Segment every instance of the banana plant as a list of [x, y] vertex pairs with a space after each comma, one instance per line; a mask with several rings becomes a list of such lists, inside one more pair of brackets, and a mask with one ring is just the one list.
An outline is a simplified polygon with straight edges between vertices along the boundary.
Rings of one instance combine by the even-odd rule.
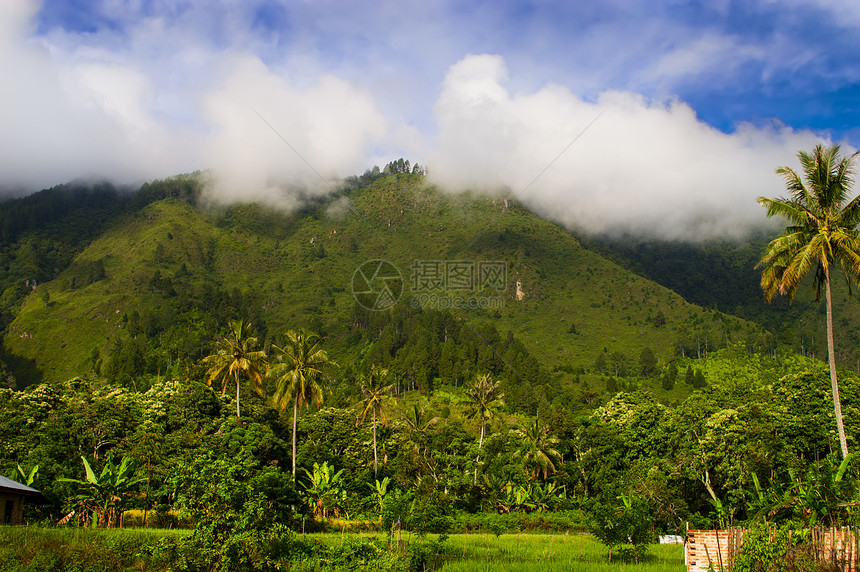
[[39, 469], [39, 465], [35, 465], [28, 471], [22, 468], [20, 464], [16, 464], [17, 473], [12, 473], [9, 477], [10, 479], [17, 480], [29, 487], [32, 487]]
[[548, 512], [557, 506], [560, 501], [566, 498], [565, 487], [557, 485], [556, 483], [549, 482], [547, 483], [534, 483], [529, 486], [533, 500], [533, 504], [538, 512]]
[[792, 469], [788, 471], [789, 480], [785, 484], [774, 483], [767, 489], [763, 489], [756, 474], [751, 475], [756, 491], [746, 493], [753, 499], [747, 503], [750, 509], [757, 518], [763, 516], [765, 520], [780, 514], [803, 518], [811, 528], [821, 522], [831, 524], [839, 520], [840, 508], [852, 505], [857, 496], [856, 487], [846, 476], [850, 464], [854, 458], [854, 454], [849, 454], [837, 466], [835, 460], [831, 458], [811, 464], [802, 476]]
[[521, 485], [508, 488], [506, 490], [507, 505], [516, 510], [526, 512], [530, 512], [536, 508], [536, 504], [534, 503], [532, 486], [525, 487]]
[[[708, 499], [714, 508], [720, 528], [724, 529], [731, 524], [735, 512], [727, 505], [717, 498]], [[628, 505], [627, 501], [624, 505]]]
[[133, 477], [134, 462], [126, 456], [119, 464], [114, 463], [112, 454], [108, 454], [106, 461], [101, 473], [97, 476], [86, 458], [81, 456], [86, 476], [85, 480], [66, 478], [61, 478], [57, 481], [71, 483], [77, 485], [79, 492], [74, 498], [76, 510], [88, 520], [93, 527], [113, 528], [119, 526], [124, 507], [124, 502], [134, 486], [146, 479]]
[[340, 503], [345, 500], [346, 492], [340, 485], [343, 469], [335, 473], [334, 467], [325, 462], [321, 465], [313, 462], [313, 472], [303, 469], [309, 480], [308, 484], [302, 483], [304, 489], [315, 516], [326, 518], [328, 509], [332, 508], [336, 517], [339, 512]]
[[838, 520], [839, 504], [854, 499], [856, 488], [843, 481], [849, 465], [853, 459], [853, 454], [849, 454], [842, 459], [841, 463], [837, 467], [832, 457], [816, 463], [812, 463], [803, 479], [790, 472], [791, 482], [791, 489], [793, 493], [795, 506], [807, 519], [809, 526], [814, 526], [821, 520], [826, 521], [829, 525]]
[[756, 517], [763, 517], [765, 522], [772, 514], [774, 507], [771, 498], [771, 491], [765, 491], [761, 486], [760, 481], [756, 473], [752, 471], [751, 477], [754, 487], [754, 491], [745, 491], [751, 498], [747, 503], [747, 511]]
[[390, 478], [386, 476], [382, 481], [376, 479], [374, 483], [370, 483], [367, 485], [371, 490], [375, 498], [381, 519], [381, 517], [384, 507], [384, 499], [388, 492], [388, 486], [390, 482]]

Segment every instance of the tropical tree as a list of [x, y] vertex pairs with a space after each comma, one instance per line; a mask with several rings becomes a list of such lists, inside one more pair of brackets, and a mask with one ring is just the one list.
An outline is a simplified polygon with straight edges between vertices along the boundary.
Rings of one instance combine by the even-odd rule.
[[275, 381], [276, 386], [272, 401], [283, 411], [292, 401], [293, 409], [292, 440], [292, 475], [296, 475], [297, 418], [299, 407], [305, 404], [307, 408], [312, 400], [318, 407], [322, 404], [326, 378], [332, 369], [337, 367], [336, 363], [330, 360], [326, 351], [321, 348], [322, 339], [316, 334], [307, 332], [303, 329], [287, 331], [285, 335], [286, 341], [283, 347], [272, 345], [277, 361], [270, 369], [269, 374]]
[[[470, 419], [478, 417], [480, 421], [479, 451], [481, 450], [485, 434], [486, 422], [495, 415], [495, 411], [504, 403], [504, 394], [499, 392], [499, 382], [494, 382], [489, 374], [484, 374], [478, 376], [466, 384], [466, 390], [469, 401], [466, 417]], [[475, 460], [475, 467], [473, 481], [477, 484], [478, 463], [480, 459], [480, 453]]]
[[134, 462], [128, 457], [123, 458], [120, 464], [114, 464], [112, 453], [109, 453], [101, 473], [97, 477], [85, 457], [81, 457], [85, 469], [86, 479], [82, 480], [67, 478], [61, 478], [57, 481], [78, 484], [80, 492], [74, 498], [76, 510], [90, 520], [92, 527], [99, 526], [109, 528], [117, 527], [120, 523], [124, 501], [133, 487], [146, 478], [133, 478]]
[[388, 493], [388, 486], [390, 483], [390, 477], [385, 476], [382, 481], [375, 479], [374, 483], [368, 483], [367, 485], [370, 489], [376, 503], [379, 513], [381, 519], [384, 508], [384, 504], [385, 498]]
[[222, 381], [222, 397], [226, 392], [226, 388], [232, 379], [236, 384], [236, 408], [237, 418], [240, 418], [240, 402], [239, 398], [240, 382], [240, 374], [244, 374], [252, 383], [256, 393], [263, 395], [262, 378], [268, 368], [268, 362], [265, 352], [255, 349], [257, 344], [257, 338], [252, 335], [252, 325], [242, 320], [238, 320], [230, 323], [230, 331], [227, 336], [217, 338], [218, 352], [203, 359], [203, 363], [207, 366], [207, 384], [211, 386], [214, 381]]
[[499, 382], [494, 382], [489, 374], [484, 374], [477, 377], [466, 385], [467, 395], [469, 402], [469, 407], [466, 414], [467, 418], [471, 419], [477, 416], [480, 422], [480, 428], [479, 449], [481, 449], [484, 441], [486, 422], [494, 416], [497, 409], [504, 404], [504, 394], [499, 392]]
[[17, 480], [29, 487], [34, 486], [35, 479], [39, 470], [39, 466], [38, 464], [30, 468], [28, 471], [22, 468], [20, 464], [16, 464], [17, 473], [12, 473], [9, 477], [10, 479]]
[[427, 451], [428, 443], [428, 429], [439, 422], [440, 418], [436, 417], [428, 418], [424, 406], [415, 403], [407, 415], [403, 415], [402, 418], [406, 426], [408, 437], [404, 445], [411, 448], [417, 461], [421, 464], [422, 470], [426, 465], [425, 458]]
[[823, 285], [825, 291], [828, 357], [835, 414], [842, 456], [847, 457], [848, 451], [842, 416], [837, 377], [833, 332], [831, 288], [831, 271], [834, 266], [841, 267], [850, 285], [860, 274], [860, 234], [856, 228], [860, 219], [860, 197], [850, 198], [854, 181], [856, 153], [846, 157], [840, 156], [840, 146], [824, 147], [818, 144], [811, 153], [799, 152], [798, 157], [803, 171], [802, 175], [787, 167], [781, 167], [775, 171], [783, 177], [789, 194], [787, 198], [772, 199], [759, 196], [758, 203], [766, 208], [768, 217], [781, 216], [789, 222], [783, 234], [768, 244], [765, 255], [756, 267], [763, 268], [761, 282], [766, 298], [770, 301], [778, 293], [793, 299], [799, 282], [812, 271], [817, 301]]
[[514, 455], [522, 459], [524, 469], [533, 478], [541, 472], [545, 480], [550, 473], [557, 471], [553, 460], [561, 460], [561, 454], [554, 448], [560, 440], [550, 434], [550, 427], [541, 424], [537, 416], [531, 423], [515, 431], [521, 445]]
[[439, 417], [433, 417], [428, 419], [426, 415], [425, 407], [415, 403], [407, 415], [403, 415], [402, 417], [413, 438], [418, 441], [423, 442], [426, 437], [426, 433], [429, 428], [439, 422]]
[[302, 483], [315, 517], [326, 518], [328, 509], [332, 508], [335, 517], [339, 516], [339, 508], [346, 498], [346, 491], [341, 487], [342, 476], [344, 469], [335, 472], [333, 466], [324, 461], [321, 465], [313, 462], [313, 472], [303, 469], [310, 481], [306, 484]]
[[368, 413], [372, 413], [372, 422], [374, 465], [374, 476], [376, 479], [378, 472], [377, 423], [384, 420], [384, 412], [383, 405], [394, 384], [388, 382], [388, 370], [372, 366], [369, 375], [360, 377], [361, 387], [363, 398], [359, 403], [361, 410], [356, 423], [365, 422]]

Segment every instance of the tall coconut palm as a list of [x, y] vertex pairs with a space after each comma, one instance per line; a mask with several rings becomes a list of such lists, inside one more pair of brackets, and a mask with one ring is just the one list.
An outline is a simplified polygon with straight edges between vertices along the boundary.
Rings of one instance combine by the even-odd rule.
[[494, 382], [492, 378], [488, 373], [477, 377], [466, 385], [467, 395], [469, 402], [469, 407], [466, 414], [467, 418], [471, 418], [478, 417], [480, 421], [480, 428], [479, 449], [481, 449], [485, 434], [486, 422], [495, 415], [496, 409], [504, 404], [504, 394], [499, 392], [500, 382]]
[[[487, 421], [495, 415], [495, 411], [504, 404], [504, 394], [499, 392], [499, 382], [494, 382], [489, 374], [482, 374], [466, 384], [467, 395], [469, 402], [466, 417], [471, 418], [478, 417], [480, 422], [479, 452], [482, 448]], [[476, 457], [473, 481], [477, 484], [478, 463], [480, 459], [480, 454]]]
[[244, 374], [251, 381], [256, 392], [261, 395], [263, 391], [261, 380], [269, 366], [265, 352], [256, 349], [257, 338], [252, 335], [252, 325], [242, 320], [238, 320], [230, 323], [230, 331], [228, 335], [217, 339], [218, 352], [201, 360], [207, 367], [207, 384], [211, 386], [212, 382], [217, 380], [222, 381], [222, 396], [225, 395], [227, 386], [231, 379], [236, 383], [236, 407], [237, 419], [240, 415], [240, 402], [239, 398], [240, 382], [240, 374]]
[[384, 411], [383, 406], [386, 398], [395, 384], [389, 382], [387, 369], [377, 368], [373, 365], [369, 375], [360, 377], [363, 398], [359, 405], [362, 410], [357, 420], [357, 424], [365, 421], [368, 413], [372, 413], [372, 422], [374, 465], [374, 477], [376, 478], [378, 474], [377, 422], [384, 421]]
[[295, 479], [296, 469], [297, 416], [300, 405], [308, 407], [311, 401], [318, 407], [322, 404], [326, 379], [332, 369], [336, 368], [337, 364], [329, 359], [327, 352], [321, 348], [322, 339], [316, 334], [307, 332], [303, 329], [286, 331], [284, 347], [272, 346], [277, 358], [277, 363], [272, 366], [269, 373], [276, 385], [273, 400], [276, 406], [284, 411], [291, 401], [293, 408], [292, 447], [292, 474]]
[[768, 245], [765, 255], [757, 266], [763, 268], [761, 283], [766, 297], [769, 301], [778, 293], [793, 299], [799, 282], [809, 273], [813, 274], [817, 300], [823, 286], [825, 290], [828, 355], [834, 407], [842, 455], [847, 458], [848, 452], [842, 416], [837, 377], [833, 334], [831, 288], [831, 271], [834, 266], [841, 267], [850, 284], [860, 276], [860, 234], [856, 228], [860, 220], [860, 197], [850, 198], [854, 181], [856, 153], [846, 157], [840, 156], [840, 146], [824, 147], [818, 144], [811, 153], [801, 152], [797, 154], [803, 170], [802, 176], [787, 166], [775, 171], [783, 177], [789, 194], [787, 198], [774, 199], [759, 197], [758, 202], [767, 209], [767, 217], [780, 216], [790, 222], [783, 234]]
[[411, 459], [416, 465], [412, 472], [419, 482], [428, 469], [428, 433], [431, 427], [440, 422], [439, 416], [430, 418], [427, 414], [425, 406], [415, 403], [407, 414], [401, 416], [403, 423], [403, 430], [405, 438], [403, 442], [403, 454], [411, 453]]

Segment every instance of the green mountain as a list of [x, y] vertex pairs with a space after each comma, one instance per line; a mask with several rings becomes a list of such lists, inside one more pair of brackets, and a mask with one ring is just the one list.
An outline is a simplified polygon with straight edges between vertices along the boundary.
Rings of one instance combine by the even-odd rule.
[[[65, 245], [68, 263], [34, 284], [11, 256], [6, 278], [18, 280], [4, 295], [11, 319], [3, 340], [4, 358], [22, 386], [41, 379], [58, 381], [81, 375], [98, 374], [134, 383], [141, 374], [160, 376], [170, 371], [177, 375], [211, 350], [213, 334], [224, 330], [228, 319], [249, 318], [266, 344], [274, 342], [285, 329], [305, 327], [325, 334], [338, 362], [358, 365], [391, 324], [402, 342], [387, 349], [393, 361], [404, 344], [420, 347], [422, 340], [409, 341], [399, 325], [435, 311], [458, 324], [511, 334], [558, 384], [585, 377], [634, 375], [649, 352], [664, 364], [675, 355], [700, 355], [732, 342], [769, 346], [774, 343], [756, 324], [689, 303], [665, 286], [639, 276], [583, 245], [574, 236], [509, 199], [472, 195], [449, 195], [426, 184], [421, 174], [364, 175], [324, 199], [309, 200], [300, 211], [285, 213], [249, 203], [216, 210], [199, 207], [199, 184], [195, 176], [153, 182], [134, 195], [112, 194], [102, 220], [92, 220], [90, 235], [75, 233], [75, 241], [52, 236], [51, 242]], [[69, 228], [69, 220], [87, 220], [87, 213], [73, 210], [56, 214], [54, 220], [20, 229], [14, 240], [7, 241], [7, 252], [16, 253], [22, 243], [43, 243], [45, 227]], [[428, 376], [449, 383], [436, 348], [428, 357]], [[447, 326], [426, 326], [447, 339]], [[497, 355], [511, 343], [498, 340]], [[20, 297], [21, 283], [31, 289]]]

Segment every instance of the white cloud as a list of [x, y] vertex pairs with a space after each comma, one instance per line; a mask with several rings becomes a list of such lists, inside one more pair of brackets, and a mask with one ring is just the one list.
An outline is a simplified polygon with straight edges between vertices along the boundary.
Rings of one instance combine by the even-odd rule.
[[368, 93], [338, 78], [323, 75], [314, 86], [300, 90], [272, 72], [256, 58], [238, 57], [229, 61], [223, 85], [203, 99], [203, 111], [212, 132], [204, 153], [216, 176], [214, 198], [222, 200], [256, 200], [278, 204], [295, 188], [329, 190], [323, 180], [334, 182], [337, 178], [362, 171], [367, 166], [368, 150], [377, 144], [386, 132], [386, 122]]
[[148, 77], [133, 66], [99, 50], [83, 50], [77, 54], [67, 53], [48, 43], [27, 38], [22, 32], [30, 27], [33, 3], [17, 2], [3, 5], [6, 11], [0, 17], [5, 23], [0, 29], [0, 66], [4, 79], [4, 89], [0, 90], [0, 151], [4, 164], [1, 183], [7, 187], [35, 190], [77, 178], [91, 176], [112, 178], [125, 182], [169, 175], [189, 167], [188, 154], [182, 150], [194, 147], [195, 137], [181, 127], [170, 126], [154, 117], [151, 109], [155, 91]]
[[704, 74], [713, 74], [714, 70], [720, 70], [720, 73], [734, 75], [740, 67], [753, 61], [761, 61], [767, 58], [767, 50], [759, 46], [745, 45], [740, 39], [711, 31], [702, 34], [692, 35], [684, 41], [668, 47], [664, 53], [660, 55], [652, 65], [646, 66], [638, 75], [643, 82], [647, 78], [657, 78], [665, 85], [670, 85], [677, 81], [689, 80], [701, 77]]
[[[819, 47], [799, 50], [790, 34], [734, 34], [724, 25], [732, 14], [715, 13], [716, 24], [669, 17], [673, 3], [632, 9], [622, 2], [584, 9], [539, 7], [528, 15], [482, 3], [464, 10], [445, 3], [383, 4], [371, 9], [348, 7], [333, 12], [329, 4], [285, 5], [283, 28], [256, 25], [254, 5], [226, 0], [215, 10], [206, 2], [140, 4], [112, 1], [100, 4], [100, 15], [115, 23], [86, 33], [55, 26], [37, 34], [33, 25], [38, 3], [25, 0], [0, 1], [0, 66], [5, 82], [0, 94], [0, 186], [23, 185], [35, 190], [82, 176], [107, 176], [125, 183], [211, 167], [218, 176], [211, 195], [217, 200], [256, 200], [289, 208], [295, 204], [295, 188], [316, 193], [332, 180], [402, 156], [429, 166], [432, 178], [453, 188], [509, 189], [535, 210], [570, 227], [655, 233], [666, 237], [731, 235], [764, 219], [754, 197], [782, 193], [781, 183], [772, 170], [820, 139], [814, 134], [782, 127], [741, 125], [726, 134], [698, 120], [692, 108], [671, 96], [684, 84], [734, 89], [738, 79], [777, 77], [788, 69], [795, 80]], [[556, 161], [558, 154], [601, 113], [600, 118]], [[461, 56], [488, 47], [494, 55]]]
[[[511, 94], [504, 86], [506, 72], [503, 60], [497, 56], [480, 55], [467, 57], [452, 67], [435, 110], [440, 132], [430, 163], [432, 179], [443, 186], [459, 189], [477, 187], [506, 190], [538, 212], [569, 227], [595, 232], [631, 232], [673, 239], [737, 236], [763, 221], [763, 212], [755, 201], [757, 195], [781, 195], [783, 188], [774, 167], [790, 163], [798, 149], [807, 149], [820, 140], [816, 135], [775, 125], [762, 128], [744, 124], [728, 135], [698, 120], [692, 108], [678, 101], [650, 101], [632, 92], [606, 91], [594, 102], [586, 102], [560, 86], [549, 85], [531, 94]], [[553, 161], [569, 145], [569, 150]]]
[[[191, 20], [207, 11], [197, 7], [172, 22], [156, 16], [131, 23], [123, 35], [109, 30], [89, 39], [60, 29], [36, 40], [27, 38], [36, 3], [17, 1], [3, 6], [0, 42], [0, 64], [5, 79], [0, 93], [0, 155], [5, 160], [0, 187], [35, 190], [81, 177], [105, 177], [121, 182], [134, 182], [212, 167], [217, 175], [212, 197], [223, 200], [258, 200], [284, 206], [295, 204], [287, 189], [313, 190], [323, 184], [313, 170], [331, 180], [363, 171], [389, 125], [366, 90], [332, 75], [321, 74], [301, 82], [291, 81], [277, 64], [265, 64], [251, 52], [211, 46], [191, 32]], [[237, 44], [253, 44], [249, 28], [228, 29]], [[104, 11], [123, 15], [122, 5], [104, 7]]]

